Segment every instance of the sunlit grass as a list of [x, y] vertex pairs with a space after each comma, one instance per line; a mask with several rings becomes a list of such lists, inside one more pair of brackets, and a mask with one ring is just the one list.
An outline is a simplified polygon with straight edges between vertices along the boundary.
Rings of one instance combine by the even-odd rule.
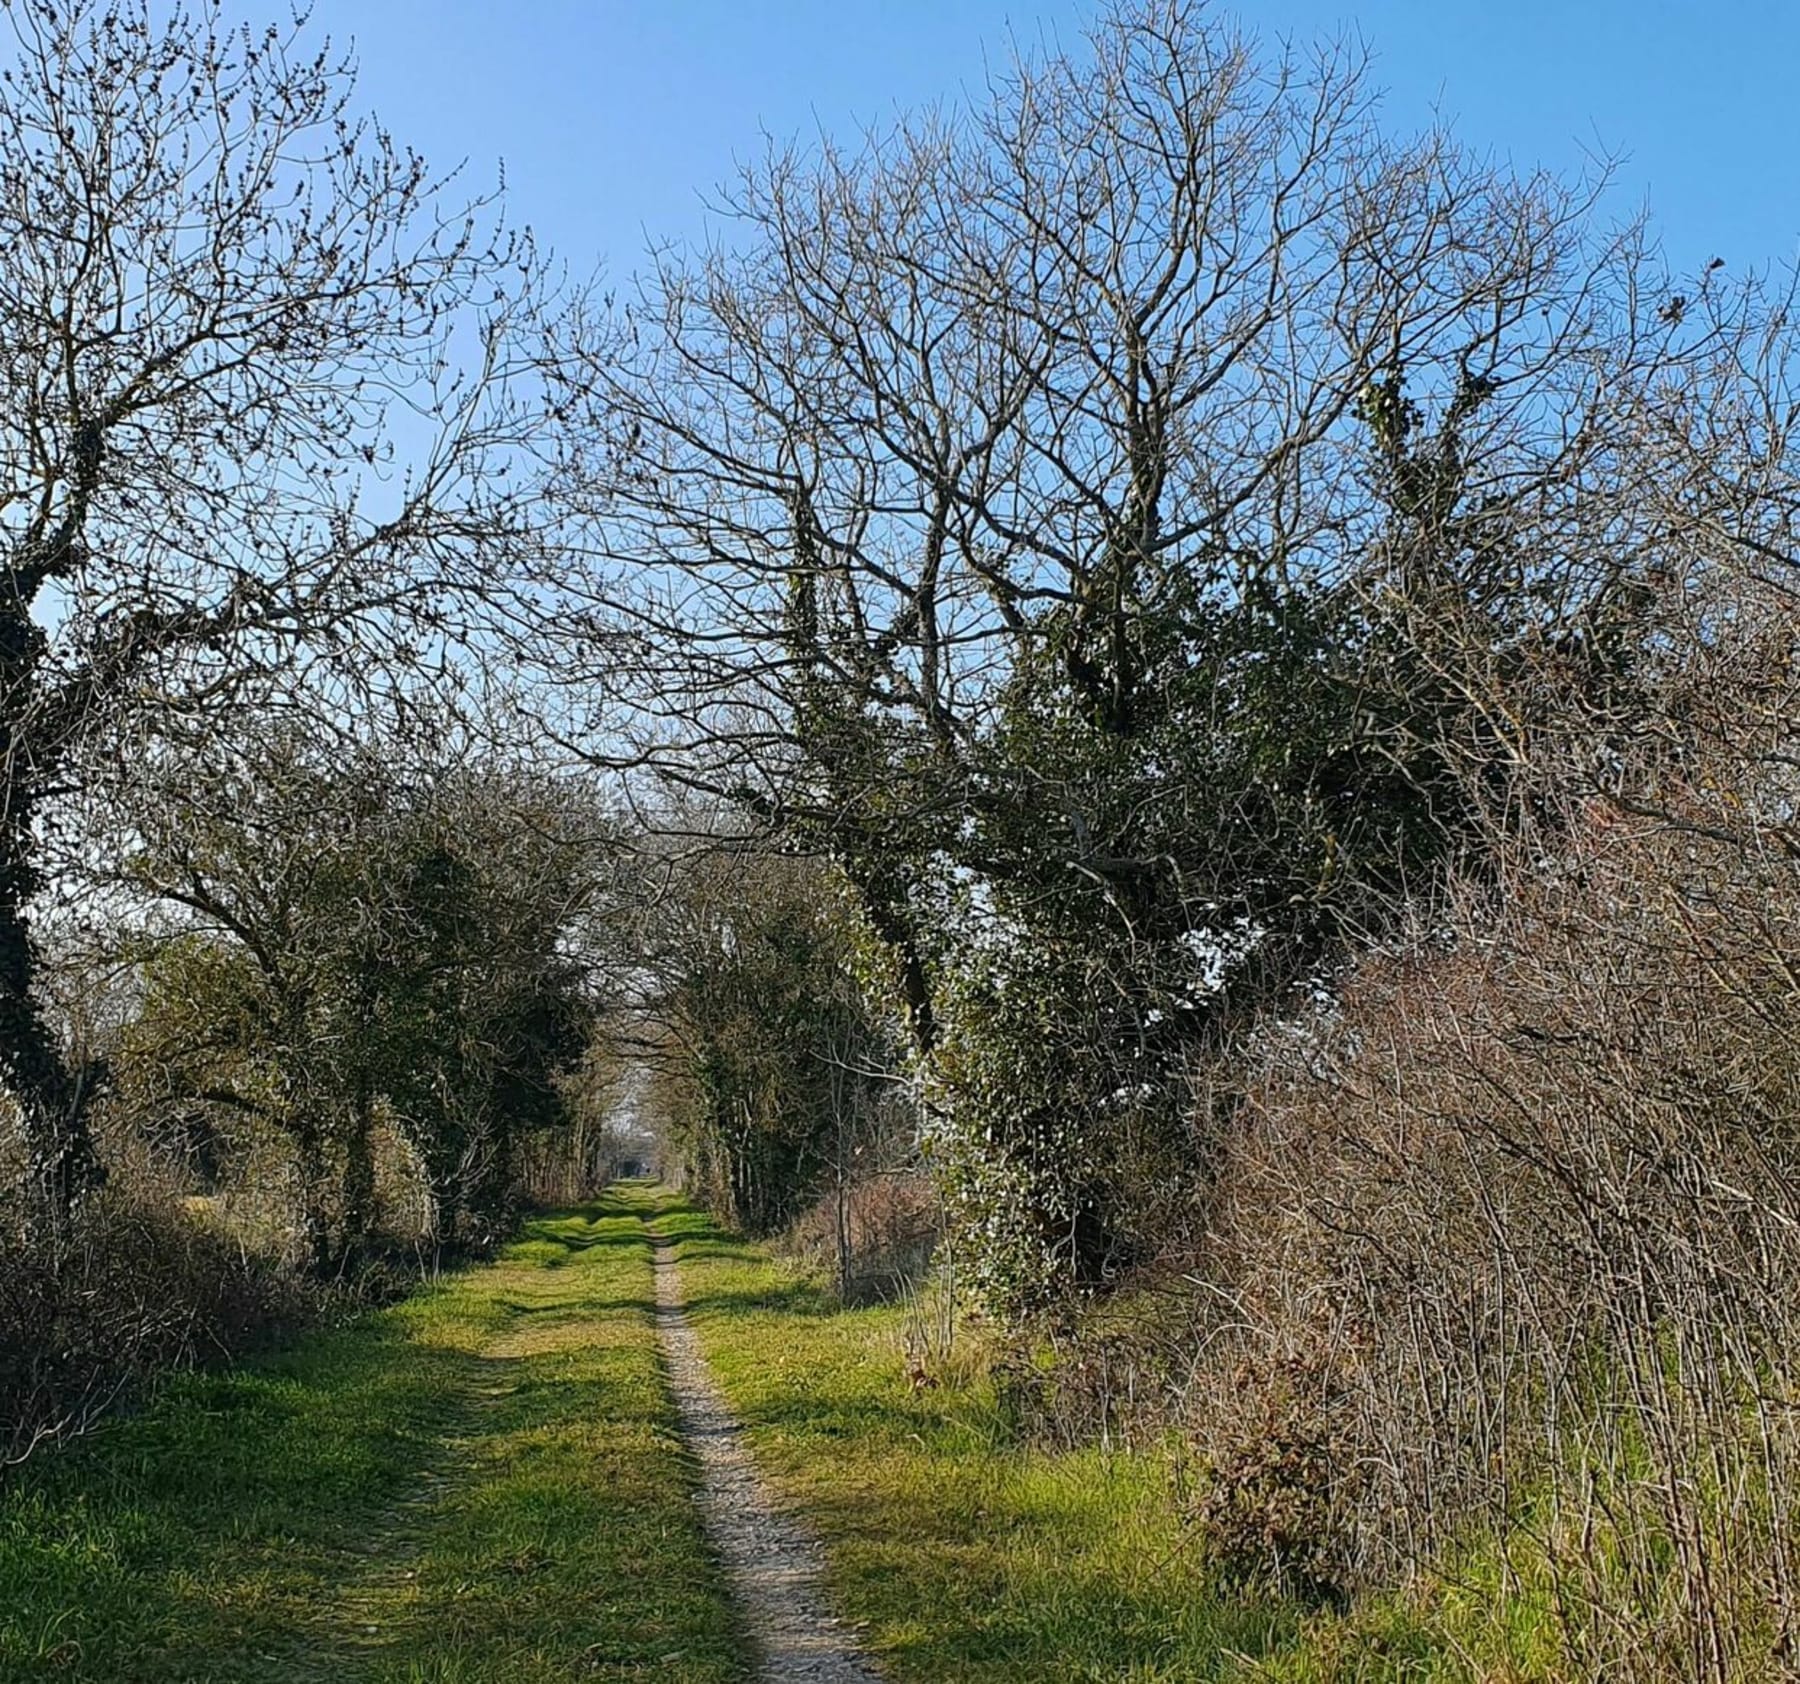
[[679, 1255], [696, 1325], [724, 1389], [745, 1418], [759, 1458], [779, 1486], [810, 1516], [827, 1541], [835, 1591], [890, 1677], [900, 1681], [1197, 1680], [1242, 1676], [1241, 1657], [1259, 1654], [1295, 1630], [1299, 1614], [1288, 1605], [1215, 1592], [1177, 1519], [1166, 1463], [1156, 1455], [1048, 1454], [1014, 1445], [982, 1382], [913, 1391], [902, 1356], [904, 1311], [893, 1308], [836, 1309], [817, 1284], [686, 1213], [663, 1218], [666, 1231], [684, 1236]]
[[894, 1684], [1272, 1679], [1292, 1684], [1440, 1684], [1573, 1678], [1540, 1565], [1521, 1540], [1508, 1561], [1475, 1550], [1451, 1576], [1329, 1615], [1218, 1588], [1178, 1518], [1168, 1459], [1155, 1452], [1054, 1454], [1018, 1444], [978, 1361], [938, 1364], [939, 1385], [916, 1392], [908, 1379], [902, 1308], [839, 1309], [818, 1281], [724, 1235], [666, 1194], [623, 1187], [597, 1207], [532, 1223], [500, 1259], [235, 1373], [173, 1381], [151, 1407], [0, 1485], [0, 1679], [185, 1684], [475, 1684], [564, 1679], [720, 1684], [746, 1677], [733, 1615], [696, 1520], [693, 1480], [656, 1350], [648, 1219], [679, 1238], [683, 1278], [703, 1344], [767, 1471], [826, 1538], [835, 1593]]
[[691, 1470], [663, 1384], [654, 1335], [646, 1193], [627, 1189], [580, 1213], [533, 1223], [496, 1264], [463, 1272], [399, 1305], [230, 1374], [172, 1382], [151, 1409], [17, 1475], [0, 1492], [0, 1679], [131, 1680], [136, 1684], [309, 1680], [429, 1681], [433, 1684], [639, 1679], [704, 1684], [741, 1678], [731, 1613], [695, 1519]]

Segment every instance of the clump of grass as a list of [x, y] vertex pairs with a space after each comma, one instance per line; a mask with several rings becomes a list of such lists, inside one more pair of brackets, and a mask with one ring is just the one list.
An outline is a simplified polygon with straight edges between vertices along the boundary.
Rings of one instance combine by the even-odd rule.
[[695, 1520], [691, 1480], [656, 1353], [646, 1218], [656, 1207], [648, 1193], [627, 1189], [571, 1215], [534, 1221], [496, 1263], [449, 1276], [434, 1289], [229, 1374], [180, 1377], [141, 1415], [112, 1422], [80, 1445], [21, 1470], [0, 1494], [0, 1680], [360, 1681], [442, 1684], [651, 1679], [677, 1684], [725, 1684], [742, 1676], [732, 1612]]

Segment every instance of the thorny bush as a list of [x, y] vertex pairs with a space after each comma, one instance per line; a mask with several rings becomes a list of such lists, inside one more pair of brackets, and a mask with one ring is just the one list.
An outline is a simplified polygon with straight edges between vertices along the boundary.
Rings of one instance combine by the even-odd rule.
[[[1205, 1359], [1189, 1392], [1194, 1429], [1219, 1470], [1206, 1518], [1283, 1544], [1299, 1516], [1324, 1573], [1353, 1586], [1495, 1555], [1512, 1590], [1528, 1575], [1543, 1594], [1570, 1677], [1715, 1680], [1783, 1676], [1800, 1600], [1800, 1048], [1800, 850], [1794, 848], [1796, 671], [1784, 591], [1715, 569], [1668, 592], [1657, 686], [1636, 720], [1566, 718], [1564, 732], [1537, 743], [1521, 795], [1533, 818], [1499, 847], [1495, 875], [1457, 893], [1414, 941], [1364, 959], [1328, 1010], [1264, 1036], [1213, 1210]], [[1276, 1418], [1317, 1419], [1330, 1412], [1333, 1455], [1247, 1468], [1242, 1453]]]

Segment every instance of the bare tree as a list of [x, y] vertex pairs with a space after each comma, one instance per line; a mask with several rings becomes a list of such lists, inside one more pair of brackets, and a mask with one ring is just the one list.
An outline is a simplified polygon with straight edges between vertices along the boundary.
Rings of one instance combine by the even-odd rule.
[[[1195, 0], [1119, 0], [1079, 52], [1023, 54], [973, 102], [871, 134], [859, 148], [774, 149], [723, 195], [720, 243], [699, 253], [665, 252], [620, 312], [569, 321], [555, 374], [571, 452], [562, 481], [595, 553], [590, 614], [572, 617], [563, 671], [598, 715], [600, 748], [736, 802], [793, 845], [834, 858], [893, 957], [914, 1033], [952, 1113], [975, 1091], [993, 1108], [962, 1134], [1000, 1176], [1052, 1272], [1111, 1279], [1134, 1249], [1117, 1233], [1130, 1163], [1177, 1159], [1192, 1141], [1178, 1068], [1378, 927], [1472, 835], [1465, 772], [1521, 754], [1520, 722], [1491, 700], [1525, 644], [1567, 642], [1571, 679], [1605, 670], [1596, 625], [1616, 619], [1653, 521], [1640, 445], [1645, 403], [1720, 348], [1706, 312], [1668, 309], [1669, 285], [1641, 226], [1608, 227], [1595, 212], [1604, 181], [1516, 175], [1434, 133], [1399, 140], [1382, 134], [1358, 52], [1263, 50]], [[1195, 954], [1243, 957], [1223, 987]]]
[[225, 722], [234, 688], [251, 676], [342, 705], [366, 685], [421, 683], [499, 612], [529, 544], [528, 497], [507, 474], [523, 438], [515, 331], [539, 288], [533, 247], [352, 108], [353, 69], [300, 22], [264, 32], [229, 26], [214, 0], [167, 15], [143, 1], [46, 0], [6, 10], [15, 56], [0, 85], [0, 309], [8, 328], [0, 369], [0, 1049], [23, 1119], [40, 1210], [65, 1212], [98, 1172], [83, 1120], [88, 1077], [69, 1066], [40, 1004], [29, 906], [45, 880], [40, 838], [47, 805], [115, 757], [124, 727], [150, 710], [191, 727]]
[[[1378, 134], [1360, 56], [1344, 48], [1266, 53], [1191, 0], [1146, 0], [1105, 10], [1084, 53], [1021, 58], [969, 109], [916, 118], [855, 148], [775, 149], [722, 197], [722, 243], [701, 253], [665, 252], [619, 314], [569, 324], [563, 407], [575, 422], [568, 484], [597, 549], [596, 608], [564, 673], [600, 683], [607, 725], [679, 780], [730, 793], [817, 840], [847, 866], [878, 929], [900, 948], [916, 1025], [931, 1040], [930, 1006], [899, 855], [935, 849], [968, 815], [970, 753], [1022, 659], [1045, 658], [1098, 731], [1129, 738], [1159, 680], [1142, 652], [1146, 625], [1192, 629], [1207, 607], [1397, 568], [1439, 567], [1459, 590], [1482, 568], [1522, 592], [1530, 531], [1547, 553], [1618, 437], [1630, 394], [1668, 358], [1676, 327], [1630, 305], [1661, 296], [1638, 230], [1598, 235], [1590, 212], [1600, 184], [1513, 177], [1434, 135], [1399, 143]], [[1043, 837], [1072, 870], [1104, 878], [1122, 871], [1075, 789], [1042, 782]], [[1404, 519], [1432, 526], [1432, 546], [1394, 536]]]

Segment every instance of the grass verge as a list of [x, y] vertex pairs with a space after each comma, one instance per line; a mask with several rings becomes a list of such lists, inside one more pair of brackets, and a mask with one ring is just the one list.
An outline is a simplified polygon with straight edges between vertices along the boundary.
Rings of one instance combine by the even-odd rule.
[[303, 1684], [357, 1680], [411, 1684], [655, 1680], [660, 1684], [726, 1684], [741, 1678], [733, 1615], [697, 1525], [691, 1471], [663, 1383], [654, 1334], [651, 1254], [643, 1223], [661, 1207], [651, 1194], [627, 1187], [574, 1214], [535, 1221], [496, 1262], [462, 1272], [402, 1303], [227, 1374], [179, 1378], [151, 1406], [0, 1484], [0, 1680], [79, 1680], [102, 1684]]
[[1182, 1537], [1164, 1467], [1154, 1456], [1037, 1453], [1011, 1444], [983, 1385], [912, 1391], [902, 1357], [903, 1312], [895, 1308], [838, 1309], [814, 1281], [718, 1231], [693, 1211], [671, 1210], [661, 1222], [675, 1238], [691, 1314], [722, 1387], [743, 1417], [763, 1468], [813, 1520], [826, 1541], [836, 1596], [896, 1684], [1039, 1684], [1046, 1680], [1144, 1684], [1244, 1677], [1248, 1660], [1292, 1641], [1300, 1620], [1295, 1608], [1217, 1594]]
[[[842, 1309], [818, 1279], [716, 1229], [703, 1215], [674, 1206], [660, 1220], [677, 1249], [691, 1315], [722, 1388], [745, 1421], [762, 1466], [824, 1535], [837, 1598], [895, 1684], [1008, 1684], [1203, 1681], [1255, 1684], [1559, 1684], [1625, 1675], [1603, 1658], [1581, 1658], [1567, 1643], [1541, 1554], [1526, 1535], [1481, 1543], [1408, 1589], [1369, 1594], [1339, 1613], [1219, 1589], [1176, 1515], [1171, 1459], [1152, 1453], [1050, 1453], [1016, 1444], [977, 1367], [916, 1392], [903, 1354], [906, 1312], [894, 1307]], [[1675, 1656], [1632, 1677], [1692, 1676]]]

